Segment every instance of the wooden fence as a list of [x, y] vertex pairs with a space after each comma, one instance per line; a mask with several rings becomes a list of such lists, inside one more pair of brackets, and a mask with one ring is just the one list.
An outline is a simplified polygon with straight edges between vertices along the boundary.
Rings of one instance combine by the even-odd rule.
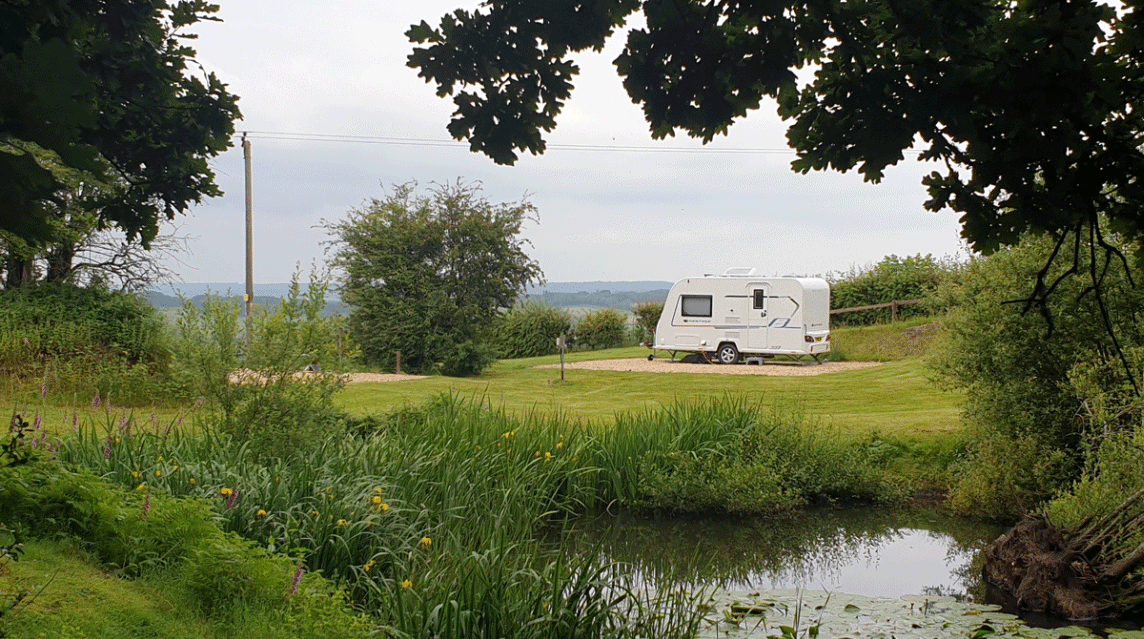
[[919, 304], [925, 300], [922, 299], [913, 299], [909, 300], [899, 300], [886, 303], [871, 305], [838, 309], [834, 309], [829, 312], [831, 316], [855, 312], [891, 308], [891, 321], [896, 322], [898, 318], [898, 311], [899, 307]]

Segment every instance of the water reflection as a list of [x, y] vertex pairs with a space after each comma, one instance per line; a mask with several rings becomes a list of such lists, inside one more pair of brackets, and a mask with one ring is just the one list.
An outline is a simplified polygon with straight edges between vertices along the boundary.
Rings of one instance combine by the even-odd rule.
[[977, 560], [981, 550], [1004, 531], [1002, 527], [954, 518], [935, 507], [900, 509], [867, 507], [846, 509], [819, 509], [780, 519], [712, 519], [648, 518], [626, 514], [599, 517], [577, 521], [565, 541], [581, 548], [591, 547], [613, 560], [628, 564], [649, 580], [667, 578], [685, 583], [718, 582], [731, 589], [803, 588], [870, 596], [899, 597], [906, 594], [941, 595], [982, 603], [986, 597]]

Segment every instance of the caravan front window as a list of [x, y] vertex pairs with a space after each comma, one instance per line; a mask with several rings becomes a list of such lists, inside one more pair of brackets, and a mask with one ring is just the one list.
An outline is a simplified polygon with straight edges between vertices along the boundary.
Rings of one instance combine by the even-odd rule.
[[683, 295], [681, 298], [681, 314], [685, 317], [712, 317], [712, 296], [708, 295], [704, 296], [696, 295]]

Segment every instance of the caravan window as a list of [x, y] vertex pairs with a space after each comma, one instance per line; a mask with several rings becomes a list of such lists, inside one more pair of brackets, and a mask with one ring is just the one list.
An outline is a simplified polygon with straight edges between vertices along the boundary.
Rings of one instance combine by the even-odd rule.
[[755, 289], [753, 292], [753, 309], [765, 309], [766, 289]]
[[712, 317], [712, 296], [685, 295], [681, 297], [681, 314], [685, 317]]

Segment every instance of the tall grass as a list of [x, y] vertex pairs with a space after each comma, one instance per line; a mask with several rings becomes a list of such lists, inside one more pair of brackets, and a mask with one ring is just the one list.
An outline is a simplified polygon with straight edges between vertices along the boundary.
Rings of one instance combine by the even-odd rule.
[[[544, 414], [514, 416], [479, 397], [443, 396], [428, 406], [376, 420], [377, 429], [357, 436], [330, 436], [287, 461], [263, 459], [246, 445], [207, 425], [197, 426], [205, 435], [192, 437], [158, 423], [139, 429], [130, 416], [111, 417], [98, 427], [87, 424], [60, 445], [58, 456], [141, 492], [157, 490], [210, 502], [222, 526], [272, 551], [300, 555], [307, 570], [318, 571], [344, 585], [353, 598], [394, 630], [413, 636], [624, 636], [654, 622], [673, 632], [694, 622], [694, 607], [667, 589], [643, 589], [598, 551], [570, 552], [543, 544], [537, 532], [541, 524], [575, 525], [575, 516], [613, 504], [677, 511], [758, 512], [788, 509], [813, 500], [858, 497], [877, 499], [888, 495], [874, 468], [843, 443], [809, 433], [799, 416], [768, 411], [728, 398], [617, 417], [614, 427]], [[664, 617], [664, 605], [676, 611]]]

